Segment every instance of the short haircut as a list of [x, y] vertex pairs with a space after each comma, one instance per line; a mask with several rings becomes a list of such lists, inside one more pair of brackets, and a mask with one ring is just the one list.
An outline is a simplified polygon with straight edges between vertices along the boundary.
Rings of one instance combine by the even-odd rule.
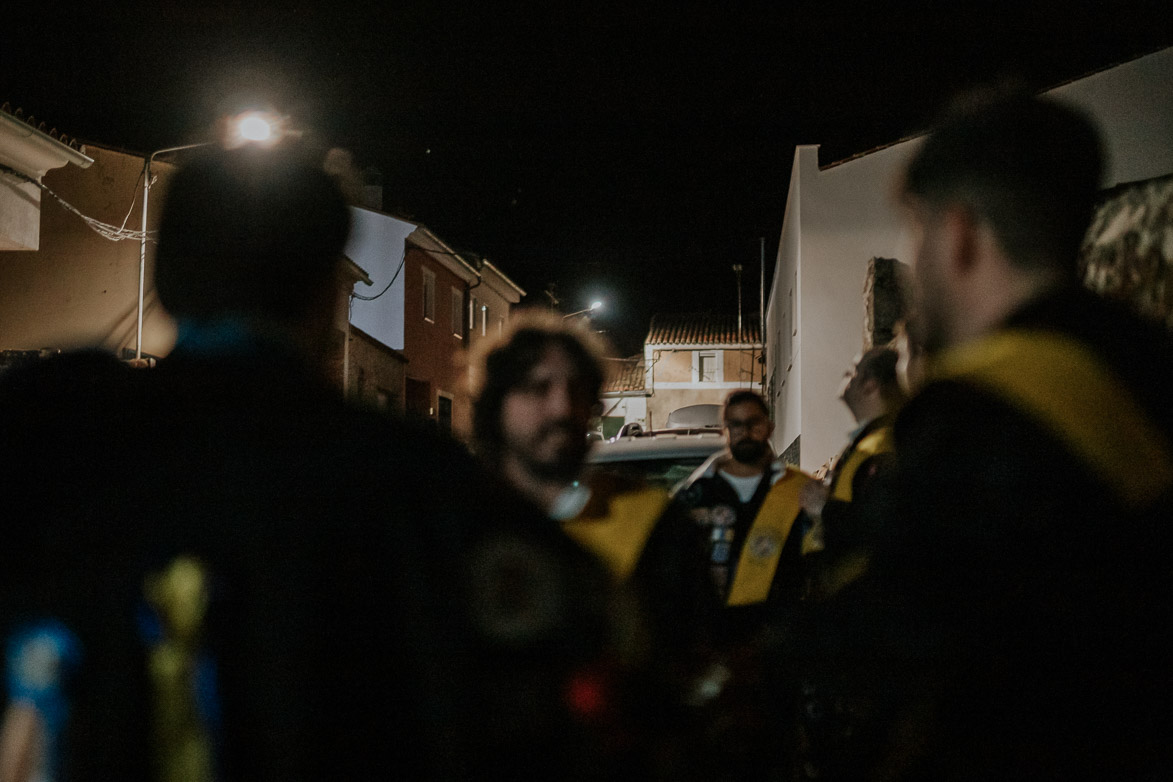
[[288, 319], [306, 315], [323, 296], [323, 286], [331, 286], [349, 231], [349, 213], [336, 182], [317, 165], [295, 149], [245, 149], [208, 149], [197, 155], [173, 176], [165, 197], [156, 262], [156, 288], [161, 302], [175, 317], [204, 320], [221, 316], [262, 316]]
[[880, 387], [882, 395], [886, 397], [898, 396], [904, 394], [896, 371], [899, 355], [895, 349], [885, 346], [871, 348], [860, 357], [856, 367], [856, 375], [860, 380], [874, 379]]
[[526, 381], [530, 371], [540, 362], [546, 349], [558, 348], [568, 356], [586, 393], [597, 400], [606, 378], [605, 350], [601, 340], [578, 324], [564, 319], [557, 315], [534, 310], [520, 312], [512, 317], [504, 334], [495, 340], [482, 344], [479, 357], [474, 363], [473, 439], [475, 449], [483, 456], [492, 458], [499, 454], [504, 442], [501, 415], [504, 399], [509, 392]]
[[958, 202], [970, 208], [991, 227], [1010, 261], [1020, 268], [1057, 270], [1074, 275], [1077, 255], [1090, 221], [1101, 178], [1102, 156], [1099, 136], [1092, 122], [1078, 110], [1049, 99], [1038, 98], [1022, 92], [988, 91], [966, 95], [924, 141], [908, 166], [903, 183], [904, 195], [935, 209]]
[[737, 404], [748, 403], [754, 404], [759, 407], [763, 414], [768, 418], [770, 417], [770, 411], [768, 406], [764, 399], [759, 393], [746, 389], [738, 389], [727, 395], [724, 404], [723, 414], [730, 407]]

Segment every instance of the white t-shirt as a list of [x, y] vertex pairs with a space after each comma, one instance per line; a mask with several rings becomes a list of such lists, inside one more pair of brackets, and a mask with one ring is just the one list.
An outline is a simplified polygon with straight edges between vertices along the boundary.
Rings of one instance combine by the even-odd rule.
[[591, 490], [586, 484], [575, 481], [561, 491], [555, 500], [549, 514], [555, 521], [564, 521], [575, 518], [584, 509], [591, 497]]
[[723, 470], [719, 470], [718, 474], [733, 487], [742, 503], [748, 502], [753, 496], [759, 485], [762, 478], [761, 474], [747, 477], [735, 476], [728, 473]]

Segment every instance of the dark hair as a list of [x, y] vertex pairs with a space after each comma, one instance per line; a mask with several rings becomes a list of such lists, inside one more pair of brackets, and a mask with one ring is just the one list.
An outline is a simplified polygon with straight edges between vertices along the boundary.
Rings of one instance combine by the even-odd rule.
[[724, 403], [724, 411], [734, 405], [748, 402], [757, 405], [763, 413], [769, 418], [771, 414], [769, 408], [763, 397], [759, 393], [746, 389], [740, 389], [730, 392], [727, 396]]
[[1074, 274], [1075, 259], [1090, 221], [1101, 178], [1102, 156], [1098, 134], [1092, 122], [1079, 111], [1049, 99], [1038, 98], [1022, 92], [988, 91], [965, 95], [924, 142], [907, 168], [903, 188], [905, 195], [937, 208], [956, 201], [966, 205], [990, 225], [1011, 262], [1025, 269], [1055, 269]]
[[174, 316], [203, 319], [221, 315], [259, 315], [283, 318], [303, 316], [321, 299], [324, 286], [330, 286], [349, 232], [349, 213], [336, 183], [319, 167], [295, 150], [244, 148], [229, 150], [214, 148], [198, 155], [174, 175], [168, 188], [160, 227], [155, 276], [159, 299]]
[[556, 315], [530, 311], [514, 315], [504, 335], [494, 341], [484, 344], [480, 358], [475, 365], [476, 375], [473, 410], [473, 437], [475, 449], [484, 457], [493, 457], [499, 453], [504, 440], [501, 425], [501, 411], [505, 397], [511, 390], [525, 382], [530, 371], [540, 362], [545, 351], [552, 347], [560, 349], [569, 357], [584, 391], [594, 399], [598, 398], [606, 377], [603, 347], [595, 336], [576, 324], [566, 322]]
[[856, 366], [856, 375], [860, 380], [873, 379], [879, 384], [882, 395], [887, 398], [904, 395], [900, 385], [896, 369], [899, 357], [898, 352], [890, 347], [882, 346], [870, 349], [861, 356]]

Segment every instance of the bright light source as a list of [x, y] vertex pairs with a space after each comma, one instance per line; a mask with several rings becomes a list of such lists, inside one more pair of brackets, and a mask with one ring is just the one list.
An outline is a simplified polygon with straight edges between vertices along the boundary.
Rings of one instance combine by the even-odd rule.
[[595, 301], [590, 305], [589, 309], [592, 311], [599, 309], [603, 306], [603, 301]]
[[266, 141], [272, 136], [272, 127], [269, 121], [257, 114], [251, 114], [241, 118], [238, 125], [238, 132], [243, 139], [249, 141]]
[[222, 119], [221, 132], [222, 143], [227, 148], [232, 149], [247, 145], [254, 145], [268, 147], [278, 143], [285, 136], [290, 135], [290, 131], [286, 126], [286, 119], [268, 111], [252, 110]]

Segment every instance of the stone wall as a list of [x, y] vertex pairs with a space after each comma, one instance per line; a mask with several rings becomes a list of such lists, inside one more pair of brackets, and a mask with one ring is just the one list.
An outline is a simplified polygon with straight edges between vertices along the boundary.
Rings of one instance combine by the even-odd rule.
[[1173, 328], [1173, 175], [1113, 187], [1102, 195], [1081, 251], [1080, 274], [1085, 284], [1096, 292], [1128, 303], [1141, 314]]
[[905, 315], [904, 281], [909, 270], [906, 265], [895, 259], [876, 257], [868, 261], [864, 290], [865, 311], [864, 318], [863, 350], [890, 343], [895, 336], [895, 326]]

